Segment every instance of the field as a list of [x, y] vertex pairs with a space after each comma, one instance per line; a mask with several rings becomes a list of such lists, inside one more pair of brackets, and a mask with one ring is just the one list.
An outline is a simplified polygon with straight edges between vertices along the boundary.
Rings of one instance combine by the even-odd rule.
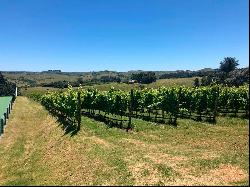
[[25, 86], [26, 84], [30, 84], [35, 83], [37, 84], [54, 82], [59, 81], [63, 81], [63, 80], [71, 82], [72, 81], [76, 81], [80, 76], [81, 75], [69, 74], [63, 74], [49, 73], [31, 72], [26, 72], [8, 73], [4, 72], [2, 73], [6, 79], [13, 82], [17, 84], [18, 87]]
[[133, 119], [134, 127], [133, 131], [127, 132], [118, 128], [108, 128], [105, 124], [86, 117], [82, 117], [82, 126], [77, 135], [72, 136], [64, 131], [62, 125], [54, 118], [39, 104], [24, 97], [18, 97], [16, 101], [4, 135], [0, 140], [0, 185], [249, 185], [249, 120], [240, 118], [219, 117], [216, 125], [180, 119], [177, 127], [147, 122], [137, 119]]
[[[124, 80], [128, 80], [131, 76], [132, 73], [138, 73], [137, 71], [125, 72], [108, 71], [88, 72], [63, 72], [59, 73], [49, 72], [16, 72], [12, 71], [14, 72], [2, 72], [5, 78], [12, 82], [16, 83], [18, 87], [21, 87], [26, 85], [30, 85], [34, 84], [35, 85], [39, 85], [43, 83], [49, 83], [53, 82], [62, 81], [73, 82], [78, 80], [76, 79], [82, 78], [85, 82], [86, 80], [90, 80], [93, 78], [99, 79], [104, 76], [110, 76], [119, 77]], [[168, 73], [172, 73], [176, 71], [155, 71], [156, 76], [158, 77], [163, 74]]]
[[[179, 85], [192, 86], [193, 84], [193, 82], [196, 77], [192, 77], [194, 78], [185, 78], [167, 79], [162, 79], [158, 80], [154, 83], [148, 84], [149, 85], [144, 85], [144, 87], [153, 88], [158, 88], [162, 86], [168, 87], [169, 86]], [[106, 91], [113, 87], [117, 89], [125, 90], [129, 90], [132, 88], [138, 88], [138, 84], [133, 85], [129, 84], [121, 83], [106, 83], [108, 84], [103, 84], [91, 86], [83, 86], [83, 88], [95, 88], [102, 91]], [[33, 93], [45, 93], [48, 91], [53, 91], [60, 90], [62, 89], [47, 87], [30, 87], [26, 89], [24, 88], [21, 89], [21, 94], [25, 96], [28, 96]], [[61, 90], [65, 90], [67, 89], [63, 89]]]
[[32, 94], [36, 93], [40, 94], [44, 94], [49, 91], [58, 91], [62, 90], [63, 91], [67, 89], [62, 89], [47, 87], [30, 87], [26, 89], [24, 88], [22, 88], [20, 89], [21, 95], [26, 96], [30, 96]]

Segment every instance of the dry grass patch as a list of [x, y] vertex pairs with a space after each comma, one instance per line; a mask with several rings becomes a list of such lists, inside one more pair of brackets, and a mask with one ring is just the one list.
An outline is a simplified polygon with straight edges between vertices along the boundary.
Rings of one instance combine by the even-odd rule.
[[134, 164], [129, 166], [129, 169], [132, 173], [135, 180], [135, 181], [134, 185], [138, 185], [136, 186], [143, 185], [154, 185], [158, 183], [158, 182], [162, 180], [162, 177], [156, 168], [152, 167], [153, 166], [148, 163], [144, 162], [138, 162]]
[[239, 182], [243, 180], [246, 180], [248, 176], [247, 176], [246, 172], [245, 172], [238, 167], [237, 166], [233, 166], [228, 164], [229, 165], [221, 165], [217, 168], [209, 171], [205, 174], [200, 176], [195, 176], [188, 173], [184, 174], [173, 182], [169, 183], [169, 185], [186, 185], [190, 186], [195, 185], [204, 185], [208, 186], [221, 185], [233, 185], [234, 182]]
[[233, 182], [236, 182], [241, 181], [247, 178], [248, 177], [246, 172], [245, 172], [237, 166], [235, 166], [228, 164], [226, 165], [222, 164], [224, 165], [220, 165], [219, 168], [214, 169], [209, 172], [207, 178], [215, 182], [216, 183], [229, 184]]
[[110, 148], [114, 146], [112, 144], [108, 142], [103, 139], [100, 138], [96, 136], [90, 136], [92, 137], [88, 137], [88, 138], [97, 144], [102, 146], [106, 148]]
[[152, 161], [157, 164], [167, 164], [172, 166], [173, 167], [177, 165], [187, 161], [188, 159], [187, 157], [183, 156], [175, 156], [164, 153], [159, 152], [157, 153], [150, 153], [144, 156], [146, 157], [144, 158], [148, 158]]
[[200, 159], [209, 159], [207, 160], [212, 159], [219, 158], [220, 157], [220, 153], [216, 152], [218, 153], [212, 152], [210, 152], [206, 151], [205, 153], [201, 154]]

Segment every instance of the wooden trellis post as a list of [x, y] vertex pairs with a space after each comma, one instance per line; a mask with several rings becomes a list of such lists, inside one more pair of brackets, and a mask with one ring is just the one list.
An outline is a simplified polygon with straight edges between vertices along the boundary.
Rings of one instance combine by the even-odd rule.
[[0, 135], [4, 133], [4, 120], [2, 118], [0, 121]]
[[80, 92], [78, 92], [77, 99], [77, 116], [76, 114], [77, 120], [77, 130], [79, 131], [80, 130], [81, 122], [81, 103]]
[[132, 129], [132, 124], [131, 126], [132, 121], [131, 123], [132, 113], [132, 108], [133, 96], [134, 98], [133, 93], [133, 89], [131, 89], [130, 94], [129, 110], [129, 120], [128, 124], [127, 131], [131, 129]]
[[218, 111], [217, 113], [218, 106], [219, 92], [220, 91], [218, 86], [217, 89], [215, 103], [213, 117], [213, 123], [216, 123], [216, 119], [217, 115]]

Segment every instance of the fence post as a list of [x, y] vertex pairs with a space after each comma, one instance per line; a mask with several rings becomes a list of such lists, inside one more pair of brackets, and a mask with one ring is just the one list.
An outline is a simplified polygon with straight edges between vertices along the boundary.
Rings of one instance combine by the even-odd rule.
[[4, 114], [4, 125], [6, 125], [7, 118], [7, 114], [5, 112]]
[[213, 123], [216, 123], [216, 117], [218, 112], [217, 111], [218, 106], [219, 92], [220, 90], [218, 86], [217, 89], [216, 96], [214, 110], [213, 119]]
[[7, 119], [9, 119], [9, 108], [7, 106], [7, 110], [6, 115]]
[[180, 101], [179, 100], [182, 89], [180, 88], [179, 94], [177, 95], [176, 100], [177, 98], [176, 103], [176, 111], [174, 113], [174, 120], [173, 125], [176, 126], [177, 126], [177, 119], [179, 115], [179, 109]]
[[249, 92], [248, 90], [247, 97], [247, 104], [245, 109], [246, 111], [245, 112], [246, 118], [249, 118]]
[[0, 135], [4, 133], [4, 122], [2, 118], [1, 117], [0, 124]]

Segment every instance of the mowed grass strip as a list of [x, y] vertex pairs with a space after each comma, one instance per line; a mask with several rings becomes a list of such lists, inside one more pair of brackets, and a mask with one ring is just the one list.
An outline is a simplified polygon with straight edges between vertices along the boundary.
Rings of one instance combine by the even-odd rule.
[[118, 128], [108, 128], [105, 124], [83, 116], [81, 131], [75, 136], [66, 135], [55, 119], [48, 114], [41, 105], [24, 97], [18, 97], [16, 101], [4, 135], [0, 140], [0, 185], [248, 185], [249, 169], [249, 121], [245, 119], [233, 118], [219, 118], [217, 126], [206, 123], [196, 122], [189, 120], [178, 120], [178, 128], [147, 122], [140, 120], [133, 120], [134, 130], [128, 133]]

